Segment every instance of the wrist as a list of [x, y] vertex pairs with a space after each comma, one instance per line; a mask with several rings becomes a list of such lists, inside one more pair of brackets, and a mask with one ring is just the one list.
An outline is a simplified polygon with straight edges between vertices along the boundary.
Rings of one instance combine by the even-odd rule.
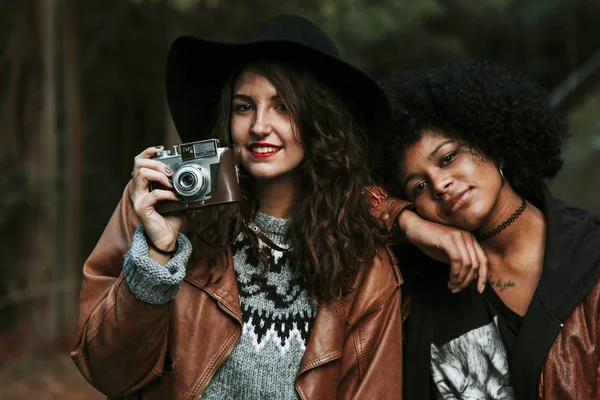
[[159, 244], [149, 243], [149, 246], [152, 247], [160, 253], [166, 254], [167, 252], [170, 255], [174, 254], [178, 249], [178, 245], [177, 240], [174, 241], [167, 244], [162, 244], [160, 241]]
[[144, 229], [144, 236], [146, 240], [149, 247], [156, 252], [163, 255], [170, 256], [174, 255], [178, 251], [178, 246], [177, 237], [175, 237], [175, 240], [164, 244], [160, 242], [154, 243], [147, 234]]
[[414, 210], [414, 205], [411, 204], [403, 209], [396, 217], [396, 225], [398, 230], [405, 240], [409, 241], [406, 233], [411, 224], [419, 217]]

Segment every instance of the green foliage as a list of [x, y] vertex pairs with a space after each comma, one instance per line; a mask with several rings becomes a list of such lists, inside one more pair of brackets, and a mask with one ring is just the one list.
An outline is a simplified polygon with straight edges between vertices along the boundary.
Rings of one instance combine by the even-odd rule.
[[[440, 13], [440, 6], [433, 0], [402, 1], [342, 0], [340, 1], [325, 1], [316, 11], [312, 19], [329, 33], [339, 46], [343, 55], [352, 62], [367, 69], [374, 69], [379, 61], [378, 57], [365, 57], [363, 53], [388, 37], [395, 37], [414, 38], [423, 34], [423, 27], [424, 21]], [[394, 52], [395, 48], [391, 48], [387, 51]]]
[[600, 31], [597, 27], [600, 16], [600, 8], [596, 1], [583, 2], [559, 0], [482, 0], [478, 1], [464, 0], [446, 1], [443, 13], [444, 17], [437, 20], [437, 31], [445, 35], [457, 37], [463, 45], [469, 57], [490, 59], [524, 73], [540, 82], [550, 89], [557, 85], [574, 67], [589, 58], [600, 46]]
[[[292, 0], [284, 2], [275, 2], [271, 0], [214, 0], [210, 1], [186, 0], [171, 0], [166, 2], [184, 23], [185, 28], [178, 28], [176, 34], [186, 33], [221, 40], [243, 40], [251, 34], [259, 24], [281, 13], [287, 13], [301, 15], [316, 23], [333, 38], [344, 58], [366, 69], [377, 69], [380, 57], [368, 51], [387, 37], [400, 37], [413, 44], [412, 38], [422, 38], [427, 41], [438, 41], [433, 47], [443, 48], [448, 41], [443, 38], [437, 38], [424, 34], [423, 29], [424, 21], [440, 13], [441, 8], [435, 0], [416, 0], [408, 1], [386, 0]], [[160, 2], [156, 0], [130, 0], [141, 6], [146, 6]], [[457, 46], [453, 43], [449, 45], [455, 50]]]

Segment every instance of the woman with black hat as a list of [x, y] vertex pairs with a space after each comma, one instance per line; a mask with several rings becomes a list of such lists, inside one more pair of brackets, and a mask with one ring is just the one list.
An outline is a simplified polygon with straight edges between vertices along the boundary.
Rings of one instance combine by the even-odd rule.
[[[186, 214], [159, 214], [154, 207], [158, 201], [179, 200], [172, 190], [149, 190], [151, 182], [172, 189], [172, 171], [162, 162], [152, 159], [162, 148], [149, 148], [136, 157], [130, 184], [98, 244], [85, 265], [81, 294], [79, 328], [72, 357], [85, 378], [106, 395], [151, 399], [276, 398], [280, 399], [399, 398], [401, 393], [402, 325], [400, 286], [402, 278], [380, 236], [378, 224], [371, 215], [367, 186], [371, 183], [365, 163], [366, 132], [387, 132], [389, 117], [388, 101], [375, 83], [364, 74], [340, 60], [333, 42], [318, 28], [301, 17], [281, 16], [269, 21], [244, 44], [227, 44], [189, 37], [177, 38], [169, 51], [167, 70], [167, 95], [172, 116], [183, 142], [218, 136], [221, 145], [234, 144], [239, 148], [241, 162], [239, 180], [252, 221], [244, 220], [236, 206], [205, 207]], [[395, 216], [404, 203], [396, 202], [385, 211]]]

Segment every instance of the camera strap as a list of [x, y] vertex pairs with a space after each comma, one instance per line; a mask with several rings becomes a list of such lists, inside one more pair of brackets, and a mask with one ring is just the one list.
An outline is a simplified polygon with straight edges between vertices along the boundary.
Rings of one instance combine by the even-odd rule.
[[286, 252], [290, 249], [281, 247], [276, 244], [264, 234], [259, 226], [254, 223], [249, 210], [248, 205], [243, 201], [239, 201], [239, 208], [243, 219], [245, 223], [248, 227], [256, 236], [259, 239], [269, 247], [277, 251]]

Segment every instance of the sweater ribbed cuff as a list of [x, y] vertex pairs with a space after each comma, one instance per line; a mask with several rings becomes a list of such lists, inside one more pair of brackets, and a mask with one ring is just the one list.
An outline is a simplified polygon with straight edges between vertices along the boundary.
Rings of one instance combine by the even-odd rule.
[[143, 227], [139, 225], [133, 236], [132, 244], [125, 258], [124, 267], [125, 279], [130, 289], [138, 300], [154, 305], [164, 304], [174, 298], [178, 291], [185, 275], [187, 263], [191, 254], [192, 248], [190, 241], [183, 234], [177, 234], [178, 250], [174, 255], [164, 266], [149, 257], [149, 248], [144, 235]]

